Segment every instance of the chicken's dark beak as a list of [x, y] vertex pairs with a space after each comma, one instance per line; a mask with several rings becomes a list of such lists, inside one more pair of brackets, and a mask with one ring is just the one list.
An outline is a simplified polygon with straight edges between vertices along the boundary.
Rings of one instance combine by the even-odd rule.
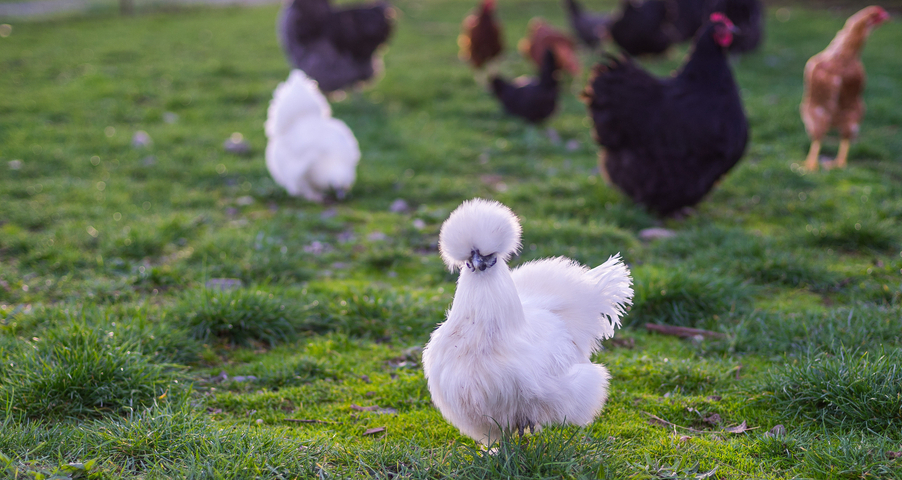
[[471, 258], [466, 263], [467, 267], [472, 271], [483, 271], [495, 265], [497, 260], [494, 254], [482, 256], [477, 249], [471, 253]]

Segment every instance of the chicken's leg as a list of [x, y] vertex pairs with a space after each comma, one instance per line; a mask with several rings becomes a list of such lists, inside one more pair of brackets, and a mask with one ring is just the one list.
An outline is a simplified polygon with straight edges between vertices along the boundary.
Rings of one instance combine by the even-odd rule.
[[811, 143], [810, 149], [804, 165], [805, 169], [809, 171], [816, 171], [818, 168], [818, 162], [821, 145], [820, 140], [813, 140]]
[[850, 146], [850, 139], [844, 138], [840, 140], [838, 152], [836, 158], [831, 167], [836, 168], [845, 168], [847, 164], [847, 159]]

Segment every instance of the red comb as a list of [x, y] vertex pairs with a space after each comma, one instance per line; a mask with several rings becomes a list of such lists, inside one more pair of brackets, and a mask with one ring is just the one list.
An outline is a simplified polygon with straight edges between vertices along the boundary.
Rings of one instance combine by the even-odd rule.
[[732, 21], [724, 14], [720, 12], [715, 12], [710, 15], [710, 21], [714, 23], [723, 23], [728, 26], [733, 26]]

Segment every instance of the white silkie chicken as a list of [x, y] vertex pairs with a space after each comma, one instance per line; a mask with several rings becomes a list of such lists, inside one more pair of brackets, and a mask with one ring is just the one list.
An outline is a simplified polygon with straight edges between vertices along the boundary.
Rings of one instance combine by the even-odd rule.
[[321, 202], [331, 189], [338, 199], [343, 199], [355, 181], [356, 167], [361, 156], [358, 143], [350, 129], [342, 121], [333, 118], [329, 103], [318, 88], [316, 82], [308, 78], [303, 71], [295, 69], [291, 72], [287, 80], [277, 87], [268, 109], [265, 130], [268, 140], [266, 151], [266, 165], [275, 182], [286, 189], [291, 196], [302, 196], [310, 201]]
[[590, 356], [598, 349], [598, 340], [611, 337], [633, 295], [629, 271], [617, 255], [591, 270], [567, 258], [560, 257], [529, 262], [511, 271], [506, 263], [520, 247], [521, 226], [512, 210], [497, 202], [475, 199], [464, 203], [453, 212], [441, 228], [439, 246], [442, 257], [449, 268], [461, 271], [455, 296], [446, 321], [434, 331], [423, 353], [424, 370], [433, 401], [444, 417], [464, 434], [486, 445], [499, 441], [503, 432], [537, 431], [543, 424], [569, 423], [583, 426], [591, 423], [606, 402], [610, 375], [604, 366], [591, 363]]

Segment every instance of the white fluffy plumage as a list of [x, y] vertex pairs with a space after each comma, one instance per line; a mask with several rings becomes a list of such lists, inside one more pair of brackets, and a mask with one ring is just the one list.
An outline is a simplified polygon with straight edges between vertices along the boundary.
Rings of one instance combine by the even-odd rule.
[[268, 109], [265, 130], [268, 140], [266, 151], [266, 165], [275, 182], [283, 187], [293, 196], [301, 196], [312, 201], [321, 202], [331, 189], [340, 199], [349, 191], [355, 180], [357, 164], [361, 156], [358, 143], [351, 130], [342, 121], [333, 118], [329, 103], [319, 90], [315, 81], [310, 79], [300, 70], [293, 70], [286, 81], [280, 84], [276, 89]]
[[590, 356], [598, 349], [598, 340], [611, 337], [633, 295], [629, 271], [617, 254], [592, 270], [564, 257], [531, 261], [511, 271], [506, 263], [519, 247], [521, 227], [512, 210], [498, 202], [476, 199], [465, 202], [453, 212], [441, 229], [439, 246], [443, 260], [451, 268], [461, 269], [456, 292], [445, 322], [434, 331], [423, 353], [423, 365], [432, 399], [445, 418], [464, 434], [487, 445], [500, 440], [502, 432], [522, 432], [527, 428], [534, 431], [543, 425], [566, 423], [588, 426], [600, 412], [606, 400], [610, 375], [603, 365], [591, 363]]

